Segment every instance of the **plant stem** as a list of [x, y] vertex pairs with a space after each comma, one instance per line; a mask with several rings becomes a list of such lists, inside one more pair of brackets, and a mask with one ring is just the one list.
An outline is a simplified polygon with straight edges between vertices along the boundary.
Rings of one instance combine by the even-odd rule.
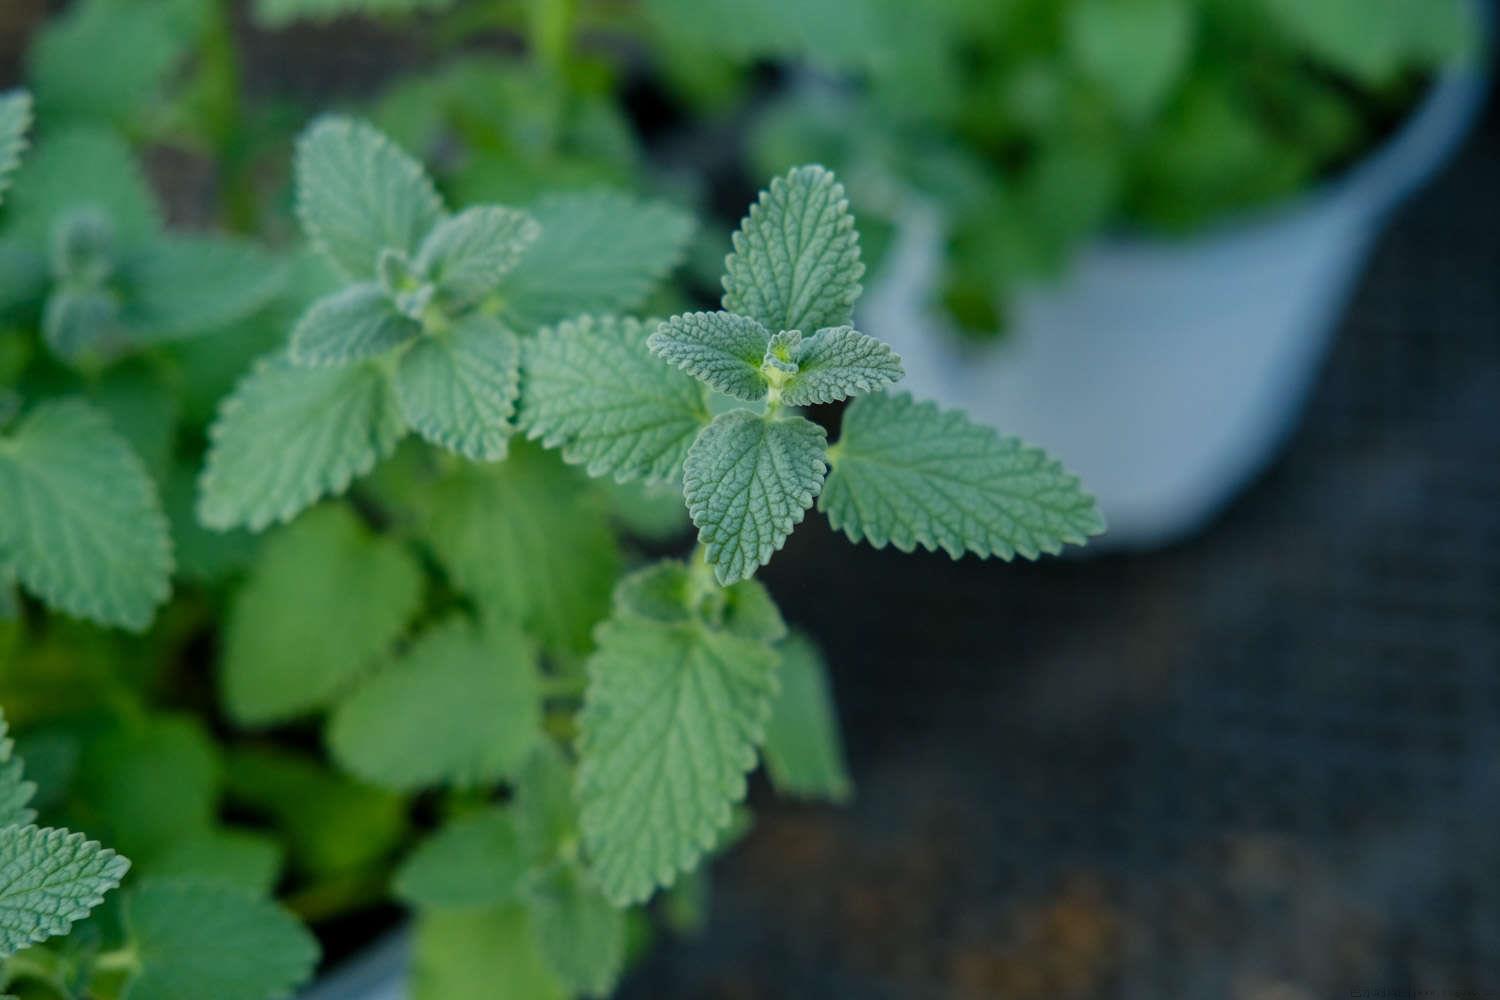
[[120, 972], [130, 972], [138, 969], [140, 965], [139, 957], [132, 945], [111, 951], [102, 953], [93, 960], [94, 971], [103, 973]]
[[565, 76], [571, 54], [571, 44], [576, 14], [577, 0], [532, 0], [529, 23], [529, 34], [533, 52], [542, 62], [561, 77]]

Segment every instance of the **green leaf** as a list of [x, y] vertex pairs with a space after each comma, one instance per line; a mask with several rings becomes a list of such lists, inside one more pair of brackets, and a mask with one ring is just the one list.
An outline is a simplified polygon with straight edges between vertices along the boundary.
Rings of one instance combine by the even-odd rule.
[[457, 321], [450, 329], [423, 338], [401, 357], [396, 379], [397, 394], [406, 422], [426, 440], [476, 461], [495, 461], [507, 455], [520, 379], [520, 345], [512, 332], [494, 317], [473, 313]]
[[726, 310], [755, 318], [771, 331], [810, 330], [849, 325], [865, 267], [860, 259], [858, 234], [841, 184], [822, 166], [804, 166], [772, 181], [733, 236], [734, 252], [726, 259], [723, 304]]
[[768, 645], [694, 625], [666, 625], [632, 618], [609, 620], [598, 628], [599, 647], [588, 663], [590, 682], [581, 716], [581, 758], [577, 785], [583, 835], [592, 869], [605, 895], [618, 906], [641, 901], [695, 866], [731, 820], [731, 805], [745, 797], [745, 775], [754, 765], [776, 690], [777, 655]]
[[529, 882], [527, 895], [532, 927], [539, 950], [547, 964], [570, 991], [589, 997], [608, 997], [613, 991], [623, 970], [626, 939], [626, 912], [613, 906], [575, 865], [558, 865]]
[[523, 1000], [565, 1000], [570, 995], [548, 968], [539, 951], [527, 910], [518, 904], [491, 910], [434, 910], [419, 912], [413, 943], [412, 1000], [496, 1000], [500, 998]]
[[103, 901], [104, 895], [119, 884], [130, 864], [126, 859], [77, 833], [32, 826], [11, 826], [0, 828], [0, 957], [8, 957], [26, 946], [63, 933]]
[[733, 410], [718, 417], [695, 441], [684, 466], [684, 493], [690, 514], [719, 581], [726, 585], [747, 577], [771, 559], [820, 492], [825, 472], [826, 435], [822, 428], [800, 417], [767, 419], [745, 410]]
[[541, 235], [500, 285], [506, 315], [515, 328], [522, 333], [580, 315], [628, 312], [640, 306], [655, 285], [679, 262], [694, 224], [682, 211], [660, 203], [643, 201], [621, 193], [596, 191], [545, 196], [530, 211], [541, 228]]
[[776, 789], [784, 795], [844, 802], [851, 796], [852, 788], [843, 755], [836, 712], [823, 659], [814, 644], [802, 634], [794, 634], [781, 645], [781, 692], [776, 700], [767, 729], [763, 753], [767, 771]]
[[318, 942], [291, 914], [273, 902], [231, 887], [166, 880], [146, 880], [124, 895], [124, 925], [140, 966], [126, 989], [131, 1000], [259, 1000], [287, 996], [310, 978], [319, 958]]
[[[1122, 112], [1134, 120], [1147, 118], [1159, 109], [1187, 67], [1191, 54], [1195, 9], [1185, 0], [1080, 0], [1069, 8], [1066, 19], [1067, 51], [1080, 71], [1118, 104]], [[1293, 0], [1301, 7], [1325, 6], [1322, 2], [1309, 3]]]
[[150, 344], [216, 330], [244, 318], [265, 305], [282, 290], [287, 275], [281, 260], [251, 242], [223, 237], [171, 235], [153, 241], [126, 264], [123, 278], [129, 290], [123, 317], [135, 344]]
[[125, 141], [111, 130], [78, 128], [49, 134], [36, 145], [23, 168], [16, 175], [7, 210], [9, 232], [38, 248], [48, 246], [56, 222], [72, 209], [91, 206], [106, 212], [121, 243], [128, 246], [154, 236], [161, 228], [161, 214], [149, 184]]
[[282, 354], [261, 361], [222, 404], [209, 436], [211, 443], [200, 485], [199, 517], [207, 526], [220, 530], [243, 526], [258, 532], [275, 521], [287, 521], [321, 497], [342, 494], [353, 478], [371, 471], [377, 460], [392, 454], [405, 429], [386, 375], [371, 364], [319, 369], [299, 368]]
[[400, 636], [421, 603], [422, 570], [398, 540], [373, 534], [344, 506], [332, 505], [315, 509], [267, 540], [252, 573], [234, 599], [225, 633], [222, 684], [225, 705], [232, 717], [245, 725], [263, 725], [289, 719], [331, 703]]
[[483, 205], [470, 208], [440, 223], [423, 242], [415, 259], [416, 270], [436, 285], [445, 302], [453, 308], [462, 308], [477, 302], [496, 288], [504, 276], [514, 268], [541, 233], [539, 222], [526, 212], [496, 205]]
[[961, 412], [940, 410], [934, 403], [914, 401], [908, 394], [881, 394], [858, 398], [845, 410], [841, 439], [831, 451], [832, 469], [818, 505], [833, 526], [855, 541], [867, 540], [878, 549], [888, 544], [908, 553], [918, 545], [931, 550], [943, 549], [956, 559], [965, 552], [1010, 559], [1017, 554], [1029, 559], [1060, 551], [1064, 543], [1081, 544], [1104, 529], [1103, 521], [1092, 498], [1081, 490], [1078, 479], [1041, 451], [971, 421]]
[[392, 890], [399, 899], [415, 907], [489, 908], [515, 899], [529, 866], [522, 849], [513, 814], [508, 807], [493, 807], [455, 821], [419, 844], [395, 874]]
[[758, 401], [767, 395], [767, 380], [760, 370], [772, 335], [758, 320], [728, 312], [699, 312], [678, 315], [661, 324], [647, 342], [651, 351], [666, 362], [679, 368], [722, 393], [741, 400]]
[[0, 827], [30, 824], [35, 818], [35, 811], [31, 806], [32, 799], [36, 792], [36, 785], [24, 778], [24, 766], [22, 761], [14, 755], [14, 741], [10, 738], [4, 714], [0, 710]]
[[155, 608], [169, 596], [172, 561], [170, 536], [155, 487], [141, 462], [98, 411], [79, 400], [46, 401], [35, 408], [9, 437], [0, 438], [0, 501], [7, 512], [0, 524], [0, 562], [10, 562], [20, 583], [54, 608], [98, 623], [142, 631], [150, 622]]
[[309, 367], [340, 366], [381, 355], [417, 337], [421, 332], [421, 324], [398, 312], [379, 285], [371, 282], [353, 285], [315, 302], [299, 319], [291, 334], [289, 356], [295, 364]]
[[550, 740], [540, 741], [516, 778], [512, 806], [520, 848], [528, 866], [548, 865], [572, 849], [568, 845], [576, 841], [578, 825], [577, 807], [573, 795], [573, 770], [558, 745]]
[[833, 402], [851, 396], [874, 391], [899, 380], [904, 374], [900, 358], [884, 343], [846, 326], [823, 329], [796, 344], [790, 355], [796, 370], [787, 380], [781, 397], [789, 405], [807, 405]]
[[0, 96], [0, 202], [3, 202], [5, 193], [9, 187], [11, 175], [20, 164], [21, 155], [28, 145], [26, 136], [32, 122], [32, 98], [26, 91], [12, 91]]
[[329, 722], [328, 739], [333, 758], [354, 775], [376, 786], [407, 792], [434, 785], [479, 786], [510, 776], [523, 762], [541, 734], [541, 703], [535, 658], [524, 636], [516, 629], [492, 623], [482, 632], [460, 620], [451, 620], [429, 629], [397, 660], [360, 684], [339, 706]]
[[129, 351], [129, 335], [121, 321], [121, 306], [118, 295], [112, 291], [83, 285], [62, 285], [55, 288], [47, 299], [43, 315], [42, 334], [54, 356], [75, 365], [89, 360], [100, 366]]
[[747, 579], [726, 587], [695, 585], [691, 571], [686, 564], [676, 560], [665, 560], [642, 568], [624, 577], [615, 588], [614, 605], [617, 615], [638, 617], [665, 624], [683, 624], [696, 621], [710, 628], [725, 631], [744, 638], [775, 643], [786, 636], [786, 626], [771, 596], [758, 581]]
[[158, 100], [164, 80], [184, 54], [191, 39], [174, 30], [168, 10], [160, 3], [111, 3], [94, 1], [74, 4], [64, 15], [49, 22], [37, 37], [28, 54], [30, 80], [44, 121], [59, 122], [68, 119], [85, 119], [105, 124], [123, 124]]
[[270, 896], [280, 873], [282, 853], [279, 843], [268, 835], [249, 831], [222, 828], [209, 830], [174, 841], [162, 852], [143, 866], [146, 877], [153, 879], [171, 879], [220, 884], [263, 896]]
[[375, 129], [363, 123], [340, 117], [324, 117], [311, 126], [298, 141], [296, 156], [297, 209], [304, 231], [312, 242], [352, 280], [371, 278], [381, 251], [390, 248], [414, 255], [424, 238], [442, 220], [443, 205], [423, 167]]
[[550, 650], [577, 653], [588, 650], [592, 626], [606, 614], [620, 559], [605, 514], [585, 482], [550, 456], [528, 448], [514, 448], [506, 462], [485, 466], [469, 466], [443, 478], [427, 499], [423, 522], [436, 555], [457, 586], [487, 612], [500, 619], [519, 621]]
[[1441, 15], [1446, 4], [1439, 0], [1386, 0], [1377, 4], [1364, 0], [1323, 0], [1315, 4], [1299, 0], [1262, 0], [1266, 15], [1295, 44], [1305, 46], [1313, 57], [1328, 62], [1335, 70], [1350, 74], [1363, 84], [1373, 86], [1386, 85], [1401, 67], [1408, 38], [1413, 34], [1399, 11], [1402, 6], [1420, 11], [1419, 19]]
[[680, 475], [682, 464], [695, 436], [709, 420], [705, 396], [698, 383], [659, 364], [646, 349], [646, 326], [633, 319], [585, 317], [543, 329], [525, 344], [520, 424], [532, 440], [539, 439], [547, 448], [560, 448], [564, 461], [583, 466], [590, 476], [612, 476], [618, 483], [641, 479], [654, 483], [674, 482]]

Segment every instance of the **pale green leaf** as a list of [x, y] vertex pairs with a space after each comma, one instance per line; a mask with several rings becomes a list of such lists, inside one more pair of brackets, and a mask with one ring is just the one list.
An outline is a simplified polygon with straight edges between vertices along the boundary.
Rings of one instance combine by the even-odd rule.
[[261, 361], [222, 404], [209, 436], [211, 443], [200, 485], [199, 517], [207, 526], [221, 530], [243, 526], [257, 532], [273, 522], [288, 520], [321, 497], [342, 493], [353, 479], [370, 471], [378, 460], [391, 454], [405, 430], [391, 387], [382, 370], [369, 364], [317, 369], [299, 368], [281, 354]]
[[778, 641], [786, 635], [786, 626], [771, 596], [757, 580], [749, 579], [724, 587], [695, 581], [688, 566], [678, 560], [663, 560], [640, 569], [624, 577], [615, 588], [614, 605], [617, 615], [639, 617], [665, 624], [681, 624], [697, 621], [710, 628], [723, 630], [740, 637], [768, 642]]
[[822, 656], [810, 640], [801, 634], [794, 634], [778, 647], [782, 657], [780, 675], [781, 691], [776, 700], [767, 729], [763, 753], [766, 769], [774, 786], [781, 794], [840, 802], [847, 800], [853, 791], [845, 763], [834, 702]]
[[543, 198], [529, 209], [541, 228], [540, 236], [500, 285], [506, 315], [517, 330], [523, 332], [585, 314], [628, 312], [640, 306], [655, 285], [679, 262], [694, 224], [682, 211], [660, 203], [644, 201], [616, 192], [596, 191], [554, 195]]
[[125, 140], [111, 130], [78, 128], [50, 134], [37, 142], [15, 179], [6, 211], [8, 232], [38, 248], [48, 246], [56, 223], [71, 210], [90, 206], [106, 213], [121, 243], [130, 246], [155, 235], [161, 228], [161, 213], [148, 182]]
[[350, 773], [373, 785], [406, 792], [435, 785], [481, 786], [511, 775], [523, 762], [541, 734], [541, 703], [536, 663], [525, 637], [512, 627], [492, 624], [481, 631], [460, 620], [451, 620], [428, 629], [400, 657], [363, 682], [339, 704], [329, 723], [328, 742], [334, 759]]
[[608, 997], [613, 991], [623, 970], [626, 939], [626, 913], [611, 904], [576, 865], [557, 865], [533, 878], [528, 886], [527, 901], [538, 948], [547, 964], [570, 991], [588, 997]]
[[573, 770], [560, 747], [550, 739], [539, 742], [516, 778], [512, 808], [520, 847], [528, 866], [541, 866], [557, 860], [576, 839], [578, 824], [577, 807], [573, 794]]
[[324, 117], [309, 128], [298, 141], [296, 156], [297, 209], [305, 233], [350, 279], [371, 278], [381, 251], [390, 248], [414, 255], [423, 239], [443, 217], [442, 203], [422, 166], [368, 124], [340, 117]]
[[224, 643], [222, 690], [227, 711], [242, 724], [261, 725], [285, 720], [331, 703], [400, 636], [421, 602], [422, 569], [398, 540], [371, 534], [345, 506], [331, 505], [315, 509], [267, 540], [251, 574], [237, 594], [229, 614]]
[[38, 34], [28, 54], [29, 76], [44, 122], [58, 122], [69, 119], [81, 119], [122, 125], [157, 99], [168, 74], [184, 54], [191, 39], [174, 30], [168, 10], [160, 2], [114, 3], [94, 1], [74, 3], [65, 14], [49, 22]]
[[681, 492], [679, 467], [676, 479], [660, 482], [638, 480], [622, 483], [610, 478], [595, 481], [613, 520], [620, 532], [637, 540], [659, 545], [677, 541], [686, 535], [691, 524]]
[[527, 212], [495, 205], [483, 205], [470, 208], [440, 223], [423, 242], [415, 259], [416, 271], [436, 285], [445, 303], [453, 308], [462, 308], [478, 301], [497, 287], [504, 276], [514, 268], [541, 233], [539, 223]]
[[7, 957], [29, 945], [66, 932], [74, 922], [83, 918], [118, 884], [129, 867], [128, 860], [75, 832], [19, 825], [0, 828], [0, 957]]
[[413, 940], [412, 1000], [558, 1000], [566, 1000], [570, 995], [546, 965], [538, 949], [528, 913], [519, 903], [492, 910], [429, 910], [419, 913]]
[[9, 437], [0, 437], [0, 500], [6, 511], [0, 526], [0, 561], [10, 562], [21, 584], [56, 609], [103, 624], [141, 630], [149, 624], [155, 609], [168, 596], [172, 560], [170, 536], [155, 487], [141, 462], [100, 412], [78, 400], [49, 401], [36, 407]]
[[551, 650], [580, 653], [589, 649], [591, 626], [606, 614], [620, 559], [605, 514], [585, 481], [550, 455], [517, 446], [505, 462], [486, 466], [469, 466], [445, 477], [428, 498], [423, 525], [440, 562], [452, 576], [454, 584], [484, 610], [500, 618], [519, 621]]
[[[1144, 119], [1157, 112], [1187, 67], [1191, 53], [1195, 8], [1186, 0], [1080, 0], [1069, 7], [1066, 19], [1067, 49], [1079, 72], [1092, 81], [1131, 118]], [[1292, 0], [1301, 7], [1327, 6], [1323, 0]], [[1367, 0], [1354, 1], [1368, 6]]]
[[282, 862], [282, 851], [278, 841], [269, 835], [243, 830], [220, 828], [205, 831], [173, 841], [165, 850], [143, 864], [143, 874], [150, 879], [173, 879], [220, 884], [265, 896], [271, 893], [279, 876]]
[[680, 476], [683, 459], [697, 434], [709, 419], [704, 392], [696, 382], [658, 363], [647, 350], [646, 326], [633, 319], [585, 317], [543, 329], [525, 344], [520, 424], [530, 437], [560, 451], [566, 462], [584, 466], [590, 476], [611, 476], [617, 481], [673, 482]]
[[317, 301], [299, 319], [291, 334], [289, 356], [295, 364], [311, 367], [340, 366], [378, 356], [415, 338], [421, 333], [420, 323], [398, 312], [379, 285], [371, 282], [353, 285]]
[[24, 778], [23, 761], [14, 755], [14, 741], [10, 738], [3, 711], [0, 711], [0, 827], [31, 824], [37, 815], [31, 805], [32, 799], [36, 792], [36, 784]]
[[30, 94], [24, 91], [13, 91], [0, 95], [0, 203], [9, 187], [11, 175], [19, 165], [21, 157], [27, 146], [27, 133], [31, 125], [33, 104]]
[[42, 321], [43, 338], [55, 356], [74, 365], [88, 361], [98, 366], [112, 361], [128, 351], [130, 336], [121, 320], [121, 303], [118, 295], [113, 291], [80, 284], [63, 284], [53, 289], [45, 304]]
[[782, 396], [783, 402], [793, 405], [805, 405], [834, 402], [851, 396], [874, 391], [899, 380], [904, 374], [900, 358], [884, 343], [846, 326], [820, 330], [796, 344], [790, 355], [796, 370], [786, 381]]
[[818, 504], [833, 526], [855, 541], [867, 540], [878, 549], [890, 543], [902, 551], [943, 549], [956, 559], [966, 551], [984, 556], [1035, 558], [1042, 553], [1057, 553], [1065, 543], [1080, 544], [1103, 530], [1103, 521], [1092, 498], [1081, 489], [1078, 480], [1041, 451], [975, 423], [958, 411], [943, 411], [931, 402], [915, 402], [908, 394], [881, 394], [857, 398], [845, 411], [841, 438], [831, 451], [833, 468]]
[[493, 461], [505, 457], [512, 434], [520, 376], [520, 346], [514, 333], [494, 317], [472, 312], [444, 331], [424, 337], [401, 357], [396, 378], [397, 395], [406, 423], [426, 440], [476, 461]]
[[395, 874], [392, 888], [398, 899], [414, 907], [488, 908], [513, 900], [529, 867], [510, 807], [494, 807], [452, 822], [417, 846]]
[[287, 997], [310, 977], [319, 959], [318, 941], [288, 911], [267, 899], [227, 886], [166, 880], [147, 880], [124, 895], [124, 927], [140, 967], [127, 986], [130, 1000], [259, 1000]]
[[1387, 86], [1402, 69], [1460, 55], [1465, 44], [1466, 27], [1474, 31], [1462, 4], [1449, 0], [1322, 0], [1316, 3], [1299, 0], [1261, 0], [1267, 17], [1294, 43], [1306, 48], [1310, 55], [1367, 86]]
[[853, 304], [860, 294], [864, 266], [860, 259], [859, 239], [842, 185], [822, 166], [802, 166], [772, 181], [733, 236], [734, 251], [725, 262], [723, 308], [757, 319], [771, 331], [794, 330], [807, 331], [850, 324]]
[[678, 315], [661, 324], [648, 340], [649, 349], [660, 358], [701, 380], [718, 391], [735, 398], [751, 401], [763, 399], [767, 391], [767, 381], [761, 369], [772, 334], [756, 319], [727, 312], [699, 312]]
[[776, 552], [819, 494], [825, 473], [826, 434], [822, 428], [800, 417], [767, 419], [745, 410], [733, 410], [720, 416], [700, 434], [689, 453], [684, 468], [684, 493], [690, 514], [720, 583], [728, 584], [750, 576]]
[[583, 834], [590, 865], [605, 895], [618, 905], [642, 901], [696, 866], [731, 820], [731, 805], [745, 797], [746, 774], [754, 765], [776, 690], [777, 655], [768, 645], [694, 625], [667, 625], [633, 618], [606, 621], [598, 630], [599, 646], [588, 663], [590, 682], [581, 716], [581, 760], [577, 783]]
[[171, 235], [153, 241], [127, 262], [122, 278], [128, 290], [123, 319], [135, 344], [149, 344], [212, 331], [245, 318], [277, 296], [286, 281], [286, 269], [283, 262], [265, 250], [247, 241], [223, 237]]

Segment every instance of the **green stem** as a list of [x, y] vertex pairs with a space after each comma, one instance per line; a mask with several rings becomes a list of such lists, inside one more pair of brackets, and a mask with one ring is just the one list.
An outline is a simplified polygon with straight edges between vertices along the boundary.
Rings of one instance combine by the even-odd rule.
[[134, 972], [140, 968], [140, 958], [133, 946], [127, 946], [122, 948], [102, 953], [94, 959], [93, 964], [95, 972], [105, 973], [122, 972]]
[[571, 46], [576, 17], [577, 0], [531, 0], [529, 27], [530, 40], [534, 54], [547, 66], [561, 77], [566, 73], [571, 55]]

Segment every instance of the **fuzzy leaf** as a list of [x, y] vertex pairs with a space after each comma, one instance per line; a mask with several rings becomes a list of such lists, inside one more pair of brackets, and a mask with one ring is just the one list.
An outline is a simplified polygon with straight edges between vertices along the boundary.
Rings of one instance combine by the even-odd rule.
[[755, 401], [765, 397], [768, 386], [760, 368], [772, 334], [755, 319], [726, 312], [699, 312], [678, 315], [661, 324], [648, 340], [649, 349], [660, 358], [690, 374], [722, 393], [742, 400]]
[[303, 314], [292, 331], [288, 355], [295, 364], [308, 367], [339, 366], [381, 355], [418, 336], [422, 330], [420, 324], [397, 311], [378, 284], [361, 282], [317, 301]]
[[228, 886], [166, 880], [147, 880], [128, 892], [124, 899], [124, 925], [139, 962], [139, 971], [131, 978], [127, 992], [131, 1000], [260, 1000], [288, 996], [311, 976], [320, 955], [317, 940], [291, 914], [273, 902]]
[[478, 301], [497, 287], [504, 276], [514, 268], [541, 233], [539, 223], [526, 212], [501, 206], [483, 205], [470, 208], [440, 223], [423, 242], [415, 259], [416, 270], [436, 285], [445, 302], [454, 308], [462, 308]]
[[832, 469], [818, 505], [832, 525], [856, 541], [867, 540], [878, 549], [890, 543], [902, 551], [943, 549], [956, 559], [965, 552], [1009, 559], [1019, 554], [1028, 559], [1060, 551], [1064, 543], [1082, 544], [1105, 527], [1093, 499], [1080, 488], [1078, 480], [1041, 451], [971, 421], [960, 411], [945, 411], [928, 402], [915, 402], [908, 394], [880, 394], [858, 398], [844, 412], [842, 436], [833, 450]]
[[257, 532], [276, 521], [286, 521], [323, 496], [342, 494], [353, 478], [371, 471], [377, 460], [391, 454], [405, 429], [386, 375], [368, 363], [324, 370], [295, 367], [283, 354], [261, 361], [221, 405], [218, 417], [210, 432], [211, 445], [200, 483], [199, 517], [205, 525], [220, 530], [243, 526]]
[[806, 637], [796, 633], [781, 645], [781, 692], [775, 702], [763, 749], [766, 769], [775, 788], [784, 795], [841, 802], [849, 799], [852, 789], [844, 759], [837, 718], [825, 667], [819, 651]]
[[340, 117], [324, 117], [309, 128], [298, 141], [296, 156], [297, 209], [306, 236], [348, 277], [358, 280], [372, 277], [381, 251], [390, 248], [412, 255], [443, 216], [443, 205], [423, 167], [370, 125]]
[[422, 582], [421, 568], [397, 540], [372, 535], [343, 505], [317, 508], [268, 539], [252, 572], [233, 602], [226, 630], [222, 679], [224, 699], [230, 714], [242, 724], [259, 725], [285, 720], [330, 703], [352, 680], [390, 647], [419, 607]]
[[425, 337], [401, 357], [396, 380], [397, 394], [406, 423], [426, 440], [476, 461], [493, 461], [505, 457], [512, 433], [520, 375], [520, 346], [514, 334], [496, 318], [476, 313], [463, 317], [445, 332]]
[[733, 236], [734, 252], [726, 259], [723, 304], [726, 310], [755, 318], [771, 331], [813, 330], [850, 324], [853, 305], [860, 293], [864, 266], [860, 259], [859, 239], [843, 188], [829, 171], [819, 166], [804, 166], [772, 181]]
[[598, 629], [599, 646], [588, 664], [590, 682], [581, 716], [581, 759], [577, 785], [584, 841], [593, 871], [605, 895], [618, 906], [641, 901], [696, 866], [731, 820], [731, 805], [745, 797], [745, 775], [754, 765], [776, 690], [777, 655], [768, 645], [693, 625], [667, 625], [631, 618], [609, 620]]
[[14, 755], [14, 741], [10, 738], [3, 711], [0, 711], [0, 827], [30, 824], [35, 818], [35, 811], [30, 805], [37, 786], [24, 778], [24, 763]]
[[695, 436], [709, 420], [705, 395], [696, 382], [659, 364], [647, 351], [646, 326], [633, 319], [585, 317], [543, 329], [526, 343], [520, 422], [529, 437], [561, 452], [564, 461], [584, 466], [590, 476], [613, 476], [618, 483], [639, 479], [655, 483], [673, 482], [680, 476], [682, 463]]
[[0, 202], [3, 202], [12, 174], [20, 164], [21, 155], [27, 146], [27, 133], [31, 125], [33, 105], [31, 97], [26, 91], [13, 91], [5, 94], [0, 94]]
[[769, 420], [745, 410], [733, 410], [720, 416], [700, 434], [688, 454], [684, 469], [684, 497], [708, 559], [722, 585], [749, 577], [777, 551], [821, 491], [825, 471], [826, 435], [822, 428], [800, 417]]
[[413, 1000], [523, 1000], [565, 1000], [570, 996], [541, 958], [527, 910], [518, 903], [489, 910], [430, 910], [419, 914], [414, 935], [411, 986]]
[[0, 501], [6, 512], [0, 523], [0, 562], [9, 562], [22, 585], [58, 610], [99, 623], [142, 631], [149, 623], [156, 607], [169, 596], [172, 561], [170, 535], [155, 487], [142, 463], [99, 411], [79, 400], [48, 401], [36, 407], [9, 437], [0, 437]]
[[400, 900], [417, 907], [476, 908], [500, 905], [515, 898], [528, 866], [510, 807], [497, 807], [454, 821], [418, 845], [394, 875], [393, 891]]
[[125, 140], [111, 130], [78, 128], [49, 134], [37, 144], [16, 176], [6, 211], [10, 233], [37, 248], [48, 247], [56, 223], [69, 212], [86, 206], [104, 211], [122, 245], [131, 246], [157, 234], [161, 227], [161, 213], [149, 184]]
[[8, 957], [24, 947], [65, 932], [76, 921], [86, 917], [120, 881], [129, 867], [129, 861], [79, 833], [31, 826], [0, 827], [0, 957]]
[[883, 342], [846, 326], [823, 329], [801, 341], [791, 353], [796, 370], [787, 381], [782, 398], [789, 405], [807, 405], [833, 402], [851, 396], [874, 391], [899, 380], [904, 374], [900, 358]]
[[340, 704], [330, 721], [327, 738], [334, 758], [353, 775], [373, 785], [406, 792], [437, 785], [476, 787], [508, 777], [522, 764], [541, 733], [541, 702], [535, 660], [524, 636], [514, 628], [491, 624], [483, 633], [459, 620], [451, 620], [425, 631], [401, 657], [366, 680]]
[[569, 991], [588, 997], [609, 997], [623, 972], [626, 940], [626, 913], [611, 904], [576, 865], [557, 865], [531, 881], [526, 894], [539, 953]]
[[530, 208], [542, 234], [500, 285], [507, 316], [519, 333], [585, 314], [628, 312], [640, 306], [652, 289], [679, 262], [693, 227], [690, 217], [675, 208], [607, 190], [546, 196]]
[[268, 303], [283, 287], [286, 275], [282, 262], [250, 242], [221, 237], [171, 235], [154, 241], [128, 263], [125, 275], [130, 291], [124, 319], [136, 344], [148, 344], [216, 330], [242, 319]]

